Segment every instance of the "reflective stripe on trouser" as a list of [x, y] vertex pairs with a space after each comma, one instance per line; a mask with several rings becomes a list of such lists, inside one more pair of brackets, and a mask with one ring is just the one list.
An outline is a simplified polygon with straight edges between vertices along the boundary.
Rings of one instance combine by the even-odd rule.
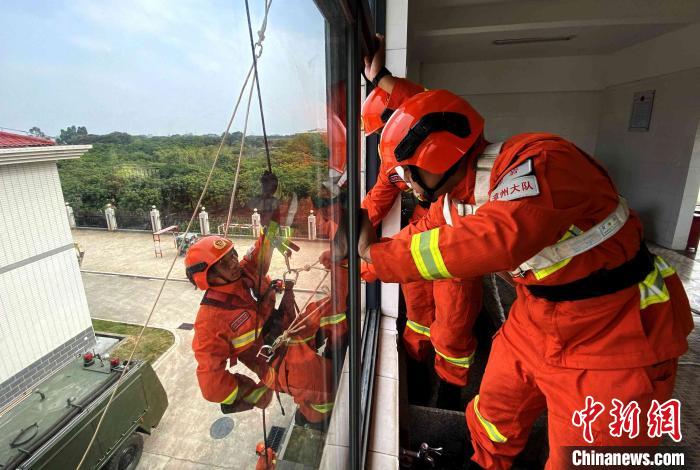
[[289, 341], [289, 345], [295, 345], [304, 344], [309, 342], [316, 337], [315, 332], [314, 335], [309, 336], [305, 338], [298, 338], [292, 339]]
[[433, 287], [435, 302], [435, 319], [430, 328], [430, 339], [436, 353], [435, 358], [435, 371], [441, 379], [458, 386], [467, 386], [469, 367], [473, 361], [477, 343], [472, 333], [473, 326], [481, 308], [482, 293], [483, 289], [481, 279], [458, 279], [435, 281]]
[[430, 329], [435, 317], [435, 307], [432, 281], [417, 281], [401, 284], [406, 306], [407, 323], [402, 335], [403, 344], [408, 355], [416, 361], [426, 361], [431, 357], [433, 348], [430, 338]]
[[325, 414], [331, 411], [333, 408], [334, 403], [332, 402], [328, 402], [330, 403], [326, 403], [310, 404], [310, 407], [314, 409], [316, 411], [320, 413]]
[[671, 398], [676, 372], [676, 360], [672, 359], [653, 366], [609, 369], [566, 368], [549, 365], [544, 359], [547, 347], [542, 335], [510, 320], [529, 314], [532, 307], [521, 300], [516, 302], [511, 312], [511, 317], [495, 336], [478, 395], [466, 408], [466, 418], [474, 453], [473, 458], [481, 467], [498, 470], [511, 468], [512, 462], [525, 446], [535, 421], [547, 409], [550, 455], [545, 469], [556, 470], [567, 468], [571, 453], [565, 446], [580, 446], [587, 445], [583, 438], [583, 430], [572, 423], [573, 412], [584, 408], [587, 395], [606, 405], [606, 410], [593, 421], [593, 445], [611, 446], [654, 445], [659, 441], [647, 436], [647, 420], [641, 415], [639, 436], [632, 439], [623, 432], [621, 437], [611, 437], [609, 426], [613, 418], [608, 411], [614, 397], [626, 404], [635, 400], [646, 413], [653, 398], [662, 403]]
[[507, 438], [501, 433], [495, 425], [483, 417], [479, 411], [478, 405], [480, 396], [476, 395], [472, 401], [475, 414], [479, 422], [483, 428], [486, 432], [491, 441], [499, 443], [503, 443], [507, 442]]
[[231, 404], [236, 400], [239, 388], [237, 384], [236, 386], [230, 394], [223, 400], [219, 403], [226, 404]]
[[269, 389], [266, 386], [262, 385], [256, 388], [255, 388], [247, 395], [244, 398], [245, 401], [252, 404], [256, 404], [259, 400]]
[[412, 236], [410, 248], [414, 262], [419, 272], [423, 278], [427, 280], [446, 279], [454, 277], [448, 271], [439, 248], [439, 227], [425, 232], [418, 233]]
[[654, 262], [654, 268], [642, 282], [638, 284], [640, 292], [640, 309], [644, 309], [651, 305], [665, 302], [670, 300], [669, 292], [663, 279], [675, 274], [675, 270], [665, 262], [662, 257], [656, 256]]
[[319, 325], [321, 327], [338, 324], [346, 320], [346, 316], [345, 311], [337, 314], [321, 317]]

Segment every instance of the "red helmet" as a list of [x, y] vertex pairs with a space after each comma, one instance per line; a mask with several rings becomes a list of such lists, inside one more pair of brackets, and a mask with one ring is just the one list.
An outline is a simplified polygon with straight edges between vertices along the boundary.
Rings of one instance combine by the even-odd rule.
[[260, 455], [264, 455], [265, 453], [265, 446], [263, 442], [261, 441], [262, 442], [258, 442], [256, 446], [256, 454]]
[[366, 135], [370, 135], [382, 129], [387, 121], [395, 110], [409, 98], [426, 90], [423, 87], [408, 80], [401, 78], [397, 78], [391, 94], [376, 86], [365, 100], [362, 106], [361, 113], [363, 128]]
[[362, 104], [361, 116], [363, 128], [366, 135], [370, 135], [382, 129], [393, 111], [387, 107], [391, 95], [379, 87], [375, 87]]
[[380, 153], [386, 166], [386, 170], [390, 171], [398, 166], [415, 166], [435, 174], [444, 174], [457, 163], [472, 147], [483, 140], [484, 118], [463, 99], [447, 90], [431, 90], [416, 95], [404, 102], [393, 114], [386, 124], [380, 140]]
[[202, 290], [206, 290], [210, 287], [207, 280], [208, 269], [234, 248], [232, 241], [220, 236], [213, 235], [203, 237], [193, 244], [188, 250], [185, 259], [186, 274], [188, 279], [198, 288]]

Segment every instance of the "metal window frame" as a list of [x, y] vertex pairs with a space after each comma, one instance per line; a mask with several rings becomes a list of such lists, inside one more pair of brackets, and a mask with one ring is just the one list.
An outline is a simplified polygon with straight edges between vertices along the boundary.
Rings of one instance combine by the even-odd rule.
[[[363, 326], [361, 322], [360, 270], [357, 246], [359, 231], [360, 197], [361, 186], [360, 182], [360, 82], [363, 65], [363, 57], [370, 54], [374, 46], [375, 30], [384, 32], [385, 0], [372, 0], [372, 8], [367, 0], [314, 0], [324, 17], [337, 19], [340, 14], [344, 19], [345, 34], [346, 132], [346, 165], [348, 194], [345, 220], [348, 233], [348, 300], [347, 307], [349, 330], [348, 360], [349, 366], [349, 468], [356, 470], [364, 468], [369, 439], [377, 346], [380, 320], [378, 285], [369, 286], [366, 292], [368, 305]], [[367, 187], [373, 186], [379, 165], [376, 136], [371, 136], [367, 142]], [[335, 59], [327, 51], [327, 62]], [[334, 36], [327, 31], [327, 37]]]

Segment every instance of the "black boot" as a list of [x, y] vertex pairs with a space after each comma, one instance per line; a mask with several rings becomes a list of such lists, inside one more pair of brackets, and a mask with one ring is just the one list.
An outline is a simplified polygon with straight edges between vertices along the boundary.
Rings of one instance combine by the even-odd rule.
[[406, 365], [408, 400], [410, 404], [422, 406], [428, 406], [431, 394], [431, 373], [430, 366], [424, 362], [416, 361], [406, 354]]
[[461, 403], [461, 393], [462, 389], [460, 386], [454, 385], [444, 381], [440, 381], [438, 391], [436, 403], [436, 407], [442, 409], [460, 411], [464, 408]]

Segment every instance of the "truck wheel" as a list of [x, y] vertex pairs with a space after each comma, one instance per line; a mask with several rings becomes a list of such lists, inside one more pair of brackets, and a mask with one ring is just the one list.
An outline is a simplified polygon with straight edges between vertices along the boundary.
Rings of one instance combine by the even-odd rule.
[[135, 432], [125, 440], [110, 460], [105, 468], [108, 470], [134, 470], [137, 466], [143, 451], [143, 437], [138, 433]]

